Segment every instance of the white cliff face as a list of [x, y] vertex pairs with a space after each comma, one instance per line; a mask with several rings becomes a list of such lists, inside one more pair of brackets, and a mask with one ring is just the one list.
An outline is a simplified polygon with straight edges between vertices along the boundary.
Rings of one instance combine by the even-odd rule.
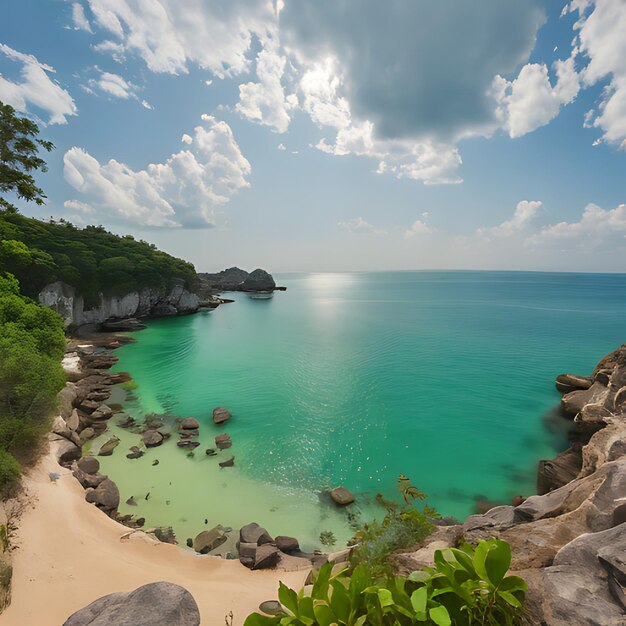
[[83, 296], [77, 295], [74, 288], [62, 282], [55, 282], [45, 287], [40, 293], [38, 298], [40, 303], [51, 308], [59, 313], [63, 318], [65, 327], [100, 323], [110, 319], [122, 319], [130, 317], [159, 316], [186, 314], [194, 312], [199, 308], [199, 298], [185, 289], [182, 283], [177, 283], [168, 291], [147, 288], [137, 292], [131, 292], [122, 296], [101, 296], [99, 305], [94, 308], [85, 310]]

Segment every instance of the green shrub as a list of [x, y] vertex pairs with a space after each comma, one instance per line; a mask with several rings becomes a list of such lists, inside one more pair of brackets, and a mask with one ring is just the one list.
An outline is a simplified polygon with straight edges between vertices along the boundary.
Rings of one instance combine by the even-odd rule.
[[368, 568], [363, 564], [357, 566], [349, 577], [345, 569], [333, 575], [331, 563], [324, 565], [319, 571], [313, 585], [306, 586], [298, 594], [280, 582], [278, 597], [283, 609], [280, 614], [270, 617], [254, 613], [246, 619], [244, 626], [407, 626], [415, 624], [427, 626], [512, 626], [519, 623], [526, 587], [525, 583], [520, 577], [506, 576], [510, 563], [510, 547], [506, 542], [494, 539], [480, 542], [475, 550], [468, 546], [458, 549], [439, 550], [435, 552], [435, 567], [412, 573], [409, 577], [390, 576], [382, 583], [377, 583]]
[[319, 536], [319, 540], [321, 544], [328, 547], [333, 547], [336, 543], [336, 537], [332, 531], [322, 531]]
[[0, 492], [2, 491], [19, 479], [21, 472], [20, 466], [16, 459], [8, 452], [0, 448]]
[[389, 555], [395, 551], [412, 547], [422, 542], [433, 530], [434, 526], [428, 517], [416, 509], [406, 507], [397, 509], [388, 513], [382, 522], [373, 521], [364, 525], [362, 529], [356, 533], [351, 542], [356, 545], [351, 554], [350, 561], [353, 566], [364, 564], [374, 576], [384, 575], [391, 570], [388, 560]]

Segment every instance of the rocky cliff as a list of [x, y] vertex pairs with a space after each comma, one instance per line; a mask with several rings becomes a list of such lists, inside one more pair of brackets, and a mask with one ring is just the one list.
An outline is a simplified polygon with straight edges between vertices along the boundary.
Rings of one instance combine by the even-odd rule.
[[82, 296], [78, 295], [73, 287], [61, 282], [55, 282], [43, 288], [38, 297], [40, 303], [52, 308], [62, 316], [66, 327], [77, 327], [88, 324], [97, 324], [105, 321], [133, 317], [156, 317], [188, 314], [197, 311], [199, 306], [198, 296], [186, 290], [181, 280], [168, 290], [146, 288], [139, 291], [134, 291], [121, 296], [100, 296], [100, 302], [97, 307], [86, 309]]
[[461, 525], [442, 527], [432, 534], [417, 551], [395, 556], [396, 568], [405, 573], [431, 563], [434, 550], [467, 541], [473, 543], [483, 538], [497, 537], [510, 542], [513, 556], [512, 569], [528, 582], [527, 602], [528, 624], [546, 626], [624, 626], [626, 622], [626, 343], [601, 360], [589, 377], [562, 375], [557, 378], [557, 389], [563, 393], [562, 407], [572, 420], [572, 436], [578, 442], [555, 459], [539, 462], [538, 487], [543, 494], [529, 497], [516, 506], [498, 506], [481, 515], [472, 515]]

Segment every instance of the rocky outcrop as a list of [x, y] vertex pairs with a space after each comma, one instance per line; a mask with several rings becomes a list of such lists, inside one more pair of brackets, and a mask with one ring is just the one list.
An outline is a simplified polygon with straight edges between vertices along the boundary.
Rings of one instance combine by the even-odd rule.
[[355, 497], [349, 490], [342, 486], [329, 490], [330, 497], [334, 503], [340, 506], [345, 506], [354, 502], [355, 502]]
[[100, 296], [100, 302], [96, 307], [86, 308], [83, 297], [71, 286], [61, 282], [55, 282], [43, 288], [38, 297], [40, 303], [57, 311], [63, 319], [66, 327], [77, 327], [89, 324], [99, 324], [113, 320], [124, 320], [128, 318], [186, 314], [196, 312], [199, 307], [199, 299], [197, 295], [186, 290], [182, 282], [178, 282], [168, 290], [146, 288], [140, 291], [131, 292], [121, 296]]
[[114, 593], [101, 598], [75, 613], [66, 620], [64, 626], [200, 626], [200, 612], [192, 595], [184, 588], [169, 582], [149, 583], [129, 593]]
[[263, 291], [271, 291], [275, 289], [276, 284], [272, 276], [262, 269], [256, 269], [244, 280], [241, 286], [241, 290], [246, 292]]
[[540, 461], [538, 471], [538, 495], [529, 497], [515, 506], [497, 506], [483, 514], [470, 516], [463, 524], [437, 531], [413, 552], [393, 556], [397, 571], [407, 572], [431, 564], [435, 549], [493, 537], [501, 538], [510, 543], [512, 552], [512, 570], [528, 582], [527, 604], [528, 624], [550, 626], [623, 626], [626, 621], [626, 344], [602, 359], [590, 377], [562, 375], [557, 378], [557, 387], [563, 394], [563, 407], [572, 419], [574, 436], [580, 440], [554, 459]]
[[206, 273], [199, 273], [198, 278], [200, 285], [198, 292], [201, 298], [205, 299], [216, 293], [227, 291], [271, 291], [285, 288], [277, 288], [274, 279], [269, 273], [262, 269], [257, 269], [250, 273], [237, 267], [233, 267], [214, 274]]

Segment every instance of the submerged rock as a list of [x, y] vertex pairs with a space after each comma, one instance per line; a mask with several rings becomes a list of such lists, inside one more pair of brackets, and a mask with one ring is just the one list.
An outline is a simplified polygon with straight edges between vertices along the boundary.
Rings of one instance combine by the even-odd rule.
[[115, 593], [102, 597], [75, 613], [66, 620], [63, 626], [200, 626], [200, 612], [192, 595], [184, 588], [168, 582], [158, 582], [145, 585], [129, 593]]
[[220, 424], [226, 422], [232, 416], [229, 410], [223, 407], [218, 407], [213, 410], [212, 415], [213, 420], [215, 424]]
[[142, 435], [142, 441], [146, 447], [155, 447], [161, 445], [164, 439], [162, 434], [156, 430], [146, 430]]
[[227, 537], [220, 527], [215, 527], [212, 529], [207, 531], [203, 531], [197, 535], [193, 541], [193, 548], [197, 553], [205, 554], [214, 550], [227, 541]]
[[102, 445], [99, 450], [98, 455], [101, 456], [110, 456], [115, 448], [119, 445], [120, 441], [119, 437], [113, 436]]
[[226, 432], [215, 437], [215, 443], [217, 447], [221, 450], [229, 448], [233, 445], [230, 436]]
[[193, 430], [198, 429], [200, 425], [198, 419], [191, 417], [189, 417], [182, 420], [180, 425], [182, 429], [187, 430]]
[[235, 457], [234, 456], [230, 456], [229, 458], [221, 462], [219, 462], [219, 466], [223, 468], [227, 467], [231, 467], [234, 466]]

